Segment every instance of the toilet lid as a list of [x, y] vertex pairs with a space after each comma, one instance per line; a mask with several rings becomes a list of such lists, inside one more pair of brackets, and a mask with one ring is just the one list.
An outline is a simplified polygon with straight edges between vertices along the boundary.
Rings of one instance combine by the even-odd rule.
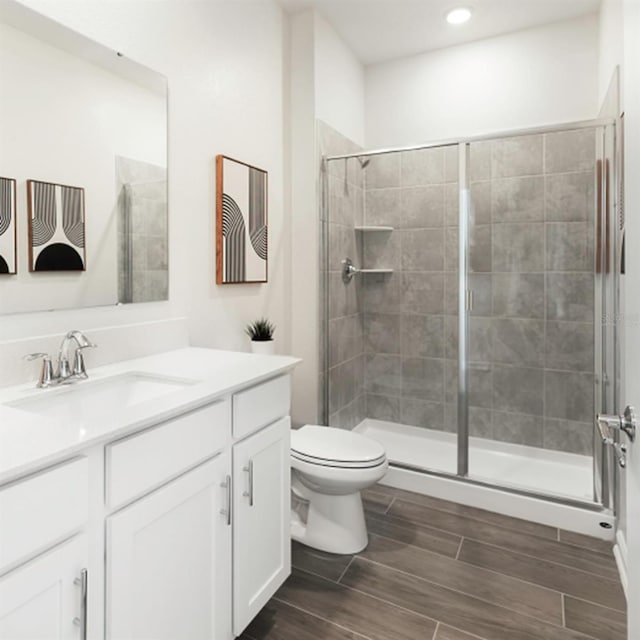
[[310, 463], [328, 466], [357, 467], [369, 467], [376, 466], [386, 460], [386, 453], [381, 444], [370, 438], [351, 431], [336, 428], [313, 425], [307, 425], [291, 433], [291, 445], [292, 455], [296, 458]]

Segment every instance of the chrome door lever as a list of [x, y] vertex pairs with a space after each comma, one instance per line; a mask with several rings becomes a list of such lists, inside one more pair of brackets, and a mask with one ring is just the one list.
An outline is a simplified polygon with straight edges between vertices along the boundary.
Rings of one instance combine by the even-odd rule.
[[637, 418], [635, 410], [632, 406], [626, 406], [623, 416], [617, 415], [598, 414], [597, 418], [598, 426], [603, 439], [603, 442], [608, 439], [613, 439], [611, 431], [616, 429], [625, 433], [632, 443], [635, 439], [637, 428]]
[[597, 424], [603, 444], [609, 445], [613, 448], [620, 466], [626, 468], [626, 462], [627, 444], [617, 442], [614, 433], [615, 430], [625, 433], [631, 442], [634, 442], [637, 429], [637, 419], [635, 411], [632, 406], [626, 406], [623, 416], [600, 414], [597, 417]]

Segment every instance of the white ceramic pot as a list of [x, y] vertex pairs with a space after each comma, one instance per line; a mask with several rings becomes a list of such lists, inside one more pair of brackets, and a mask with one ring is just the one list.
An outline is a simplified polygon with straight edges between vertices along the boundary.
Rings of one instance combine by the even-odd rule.
[[273, 339], [268, 341], [251, 341], [252, 352], [256, 354], [267, 355], [273, 355], [275, 352], [275, 343]]

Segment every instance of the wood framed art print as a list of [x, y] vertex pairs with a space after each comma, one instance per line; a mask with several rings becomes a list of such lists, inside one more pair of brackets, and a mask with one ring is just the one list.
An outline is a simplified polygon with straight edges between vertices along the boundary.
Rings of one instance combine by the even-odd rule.
[[17, 273], [17, 244], [16, 211], [16, 179], [0, 177], [0, 274], [8, 274], [13, 275]]
[[27, 180], [27, 186], [29, 225], [29, 268], [30, 272], [51, 271], [86, 271], [84, 188], [31, 180]]
[[239, 161], [219, 154], [216, 158], [216, 284], [266, 283], [268, 279], [268, 237], [267, 214], [268, 172]]

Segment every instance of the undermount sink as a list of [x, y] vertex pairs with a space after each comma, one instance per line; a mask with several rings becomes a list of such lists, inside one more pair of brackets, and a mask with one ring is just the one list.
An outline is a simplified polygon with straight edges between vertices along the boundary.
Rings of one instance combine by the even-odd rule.
[[5, 403], [9, 407], [69, 422], [81, 422], [115, 414], [120, 411], [184, 388], [195, 383], [195, 381], [134, 372], [130, 372], [98, 380], [82, 382], [45, 391], [41, 395], [35, 394], [26, 399]]

